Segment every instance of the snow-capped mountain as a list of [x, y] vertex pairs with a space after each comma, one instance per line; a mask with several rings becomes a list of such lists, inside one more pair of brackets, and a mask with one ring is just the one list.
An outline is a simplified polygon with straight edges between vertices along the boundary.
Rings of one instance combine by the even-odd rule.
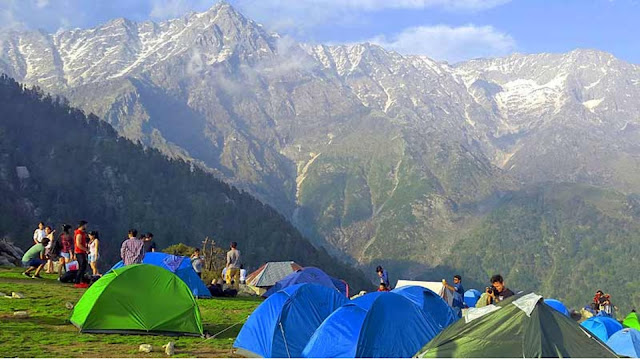
[[497, 193], [547, 181], [576, 182], [612, 187], [630, 193], [640, 189], [640, 68], [602, 52], [581, 49], [565, 54], [512, 55], [506, 58], [473, 60], [452, 66], [423, 56], [405, 56], [368, 43], [336, 46], [303, 44], [267, 31], [223, 2], [206, 11], [159, 23], [117, 19], [96, 28], [65, 31], [49, 34], [39, 31], [0, 34], [0, 70], [21, 81], [67, 97], [71, 103], [93, 112], [113, 125], [122, 134], [174, 156], [192, 160], [277, 207], [311, 237], [334, 251], [343, 251], [363, 264], [385, 256], [396, 259], [407, 256], [419, 263], [439, 264], [451, 248], [449, 233], [457, 231], [466, 217], [460, 209], [482, 209]]

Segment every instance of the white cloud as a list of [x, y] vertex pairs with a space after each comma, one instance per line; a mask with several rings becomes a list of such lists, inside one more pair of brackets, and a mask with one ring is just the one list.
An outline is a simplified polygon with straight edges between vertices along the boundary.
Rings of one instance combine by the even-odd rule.
[[39, 9], [41, 9], [48, 6], [49, 4], [49, 0], [37, 0], [36, 3], [36, 7]]
[[425, 55], [438, 60], [445, 60], [452, 63], [473, 58], [502, 56], [513, 52], [516, 48], [516, 41], [509, 35], [499, 31], [491, 26], [480, 26], [468, 25], [460, 27], [452, 27], [443, 25], [435, 26], [422, 26], [405, 29], [401, 33], [391, 36], [378, 36], [367, 41], [377, 44], [389, 50], [393, 50], [406, 55]]

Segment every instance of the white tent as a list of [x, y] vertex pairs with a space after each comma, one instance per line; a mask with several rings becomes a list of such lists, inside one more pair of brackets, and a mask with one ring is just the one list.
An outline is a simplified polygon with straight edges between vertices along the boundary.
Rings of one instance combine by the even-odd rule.
[[443, 286], [442, 282], [416, 281], [412, 280], [398, 280], [396, 284], [395, 289], [403, 286], [420, 286], [428, 289], [434, 292], [439, 295], [452, 307], [454, 292], [448, 289]]

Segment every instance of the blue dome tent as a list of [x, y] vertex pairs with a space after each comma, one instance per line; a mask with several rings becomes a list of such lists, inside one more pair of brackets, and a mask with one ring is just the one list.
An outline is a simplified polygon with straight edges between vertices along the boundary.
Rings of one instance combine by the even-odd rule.
[[438, 325], [413, 302], [404, 296], [391, 292], [376, 292], [364, 295], [344, 305], [331, 314], [317, 329], [302, 352], [302, 357], [315, 358], [332, 358], [341, 357], [354, 358], [411, 357], [425, 344], [439, 333]]
[[404, 296], [416, 304], [424, 313], [432, 318], [438, 326], [438, 330], [440, 331], [459, 319], [454, 309], [447, 304], [438, 294], [430, 290], [420, 286], [404, 286], [390, 291]]
[[320, 285], [307, 283], [292, 285], [274, 294], [265, 300], [250, 316], [238, 335], [233, 346], [238, 349], [238, 354], [250, 357], [281, 358], [300, 358], [303, 349], [319, 325], [336, 309], [348, 302], [347, 298], [334, 289]]
[[[163, 268], [177, 275], [181, 280], [185, 282], [195, 297], [211, 297], [211, 293], [192, 267], [190, 258], [182, 256], [177, 256], [159, 252], [147, 252], [143, 260], [143, 264], [155, 265]], [[124, 265], [122, 261], [120, 261], [112, 267], [109, 271], [123, 267]]]
[[475, 307], [478, 300], [482, 294], [481, 292], [475, 289], [468, 289], [464, 294], [464, 300], [465, 304], [469, 307]]
[[609, 317], [599, 316], [595, 316], [583, 321], [580, 325], [589, 331], [597, 337], [603, 342], [607, 342], [610, 336], [622, 329], [623, 327], [618, 321], [614, 319]]
[[570, 314], [568, 310], [564, 304], [558, 300], [554, 299], [544, 299], [544, 303], [552, 308], [557, 311], [570, 318]]
[[346, 297], [348, 297], [348, 287], [344, 281], [333, 278], [320, 269], [315, 267], [305, 267], [295, 272], [290, 274], [279, 281], [264, 294], [263, 297], [268, 297], [277, 292], [295, 284], [308, 283], [313, 283], [325, 286], [336, 290], [343, 294]]
[[614, 334], [608, 339], [606, 343], [616, 354], [633, 358], [640, 358], [640, 331], [630, 328], [626, 328], [619, 331]]

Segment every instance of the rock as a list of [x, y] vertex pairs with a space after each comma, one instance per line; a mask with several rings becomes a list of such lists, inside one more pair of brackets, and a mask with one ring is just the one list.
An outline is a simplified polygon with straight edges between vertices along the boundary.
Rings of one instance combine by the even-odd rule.
[[5, 254], [3, 255], [7, 258], [11, 257], [10, 258], [9, 260], [11, 261], [11, 259], [20, 260], [24, 254], [24, 252], [10, 241], [6, 239], [0, 239], [0, 254]]
[[30, 317], [27, 311], [16, 311], [13, 313], [13, 317], [22, 319]]
[[174, 355], [175, 353], [175, 346], [174, 342], [170, 342], [163, 346], [164, 350], [165, 348], [165, 353], [170, 356]]
[[12, 292], [12, 293], [11, 297], [15, 299], [24, 299], [25, 297], [22, 293], [16, 292]]
[[141, 344], [139, 347], [139, 352], [144, 352], [149, 353], [153, 351], [153, 349], [152, 345], [148, 344]]
[[0, 255], [0, 266], [10, 267], [14, 267], [17, 266], [6, 257], [4, 255]]
[[70, 310], [72, 310], [74, 308], [74, 304], [70, 302], [66, 302], [65, 305], [66, 308]]

